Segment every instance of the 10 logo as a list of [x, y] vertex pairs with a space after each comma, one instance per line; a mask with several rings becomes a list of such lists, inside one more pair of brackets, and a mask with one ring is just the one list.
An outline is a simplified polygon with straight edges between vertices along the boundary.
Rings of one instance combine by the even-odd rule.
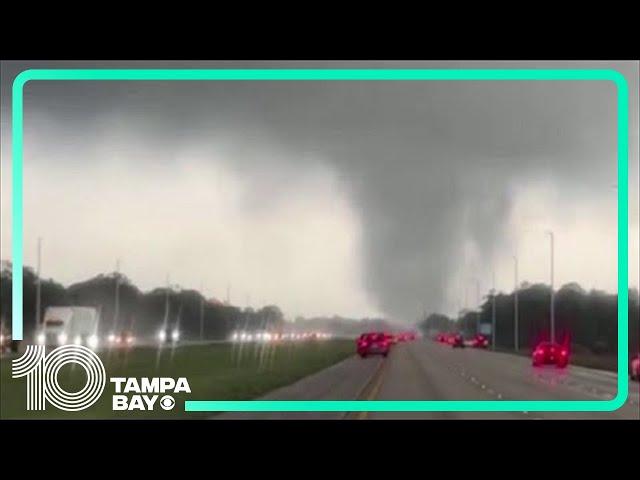
[[[90, 349], [81, 345], [66, 345], [57, 348], [45, 355], [45, 347], [41, 345], [30, 345], [21, 357], [12, 361], [12, 378], [26, 377], [27, 381], [26, 395], [27, 399], [27, 410], [45, 410], [47, 402], [60, 410], [71, 411], [78, 411], [86, 409], [95, 403], [103, 393], [106, 382], [106, 374], [103, 363], [97, 355]], [[58, 373], [64, 366], [72, 363], [79, 365], [85, 370], [87, 379], [85, 384], [79, 391], [69, 392], [63, 389], [58, 382]]]

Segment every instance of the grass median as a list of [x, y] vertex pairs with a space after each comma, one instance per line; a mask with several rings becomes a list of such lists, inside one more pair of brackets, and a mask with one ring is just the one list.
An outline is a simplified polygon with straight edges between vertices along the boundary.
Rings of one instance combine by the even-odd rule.
[[[79, 412], [64, 412], [48, 404], [45, 411], [26, 411], [26, 378], [11, 379], [11, 361], [7, 358], [0, 359], [0, 419], [26, 418], [31, 419], [125, 419], [152, 418], [200, 418], [212, 415], [208, 413], [184, 413], [184, 400], [250, 400], [263, 395], [270, 391], [289, 384], [330, 366], [354, 354], [354, 345], [352, 340], [330, 340], [281, 343], [276, 345], [246, 344], [237, 345], [226, 343], [178, 347], [174, 349], [136, 348], [127, 353], [123, 351], [99, 354], [105, 366], [107, 376], [107, 384], [100, 400], [89, 408]], [[109, 377], [186, 377], [191, 389], [191, 394], [175, 393], [176, 406], [171, 410], [165, 411], [156, 403], [153, 411], [112, 411], [112, 397], [115, 393], [115, 385], [108, 381]], [[84, 386], [86, 375], [81, 366], [67, 365], [60, 370], [58, 379], [62, 388], [70, 392], [78, 391]]]

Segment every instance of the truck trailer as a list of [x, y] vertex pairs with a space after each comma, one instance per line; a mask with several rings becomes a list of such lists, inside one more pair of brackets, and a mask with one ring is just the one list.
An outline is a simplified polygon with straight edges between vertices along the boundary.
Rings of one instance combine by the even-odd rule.
[[98, 337], [99, 313], [98, 309], [92, 307], [74, 306], [59, 306], [57, 307], [48, 307], [45, 312], [41, 328], [37, 335], [37, 343], [48, 346], [59, 346], [67, 344], [75, 344], [82, 345], [92, 348], [97, 348], [99, 341]]

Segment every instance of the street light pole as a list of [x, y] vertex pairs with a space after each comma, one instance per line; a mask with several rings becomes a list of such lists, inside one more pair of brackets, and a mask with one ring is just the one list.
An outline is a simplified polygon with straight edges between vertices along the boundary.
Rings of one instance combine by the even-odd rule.
[[476, 313], [476, 334], [480, 334], [480, 284], [479, 279], [474, 277], [472, 280], [475, 282], [476, 286], [476, 299], [477, 309], [478, 309]]
[[42, 239], [43, 238], [39, 237], [37, 243], [37, 257], [36, 298], [35, 321], [35, 326], [34, 335], [38, 335], [38, 331], [40, 327], [41, 307], [41, 255]]
[[550, 341], [555, 344], [555, 326], [554, 303], [554, 248], [554, 235], [553, 231], [549, 230], [546, 232], [550, 237], [550, 326], [551, 330], [550, 335]]
[[119, 295], [120, 277], [119, 273], [120, 267], [120, 259], [116, 259], [115, 283], [115, 298], [114, 315], [113, 326], [114, 334], [117, 329], [119, 317]]
[[200, 308], [200, 341], [203, 341], [204, 319], [204, 296], [202, 292], [203, 288], [201, 283], [200, 290], [201, 297]]
[[468, 300], [468, 285], [465, 285], [465, 287], [464, 291], [465, 291], [463, 308], [466, 309], [470, 308], [469, 307]]
[[166, 283], [167, 283], [165, 299], [165, 313], [163, 323], [163, 328], [165, 331], [168, 325], [170, 308], [169, 302], [170, 293], [171, 287], [170, 280], [170, 276], [168, 273], [166, 279], [167, 277]]
[[496, 342], [496, 314], [495, 291], [495, 271], [492, 271], [492, 350], [495, 350]]
[[518, 303], [518, 291], [519, 287], [518, 272], [518, 260], [517, 256], [513, 256], [514, 264], [514, 350], [517, 352], [519, 349], [519, 331], [518, 329], [519, 325], [519, 321], [518, 314], [519, 316]]

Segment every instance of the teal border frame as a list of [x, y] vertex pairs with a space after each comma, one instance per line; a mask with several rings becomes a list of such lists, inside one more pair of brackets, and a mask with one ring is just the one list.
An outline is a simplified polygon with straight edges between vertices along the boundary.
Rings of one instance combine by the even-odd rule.
[[627, 401], [629, 384], [628, 373], [628, 113], [628, 85], [623, 75], [612, 69], [397, 69], [107, 69], [38, 69], [23, 71], [14, 79], [12, 93], [12, 258], [13, 265], [12, 316], [12, 332], [16, 340], [22, 340], [23, 327], [23, 95], [26, 84], [31, 81], [283, 81], [562, 81], [611, 81], [617, 88], [618, 243], [618, 395], [610, 400], [562, 401], [493, 400], [401, 401], [364, 400], [346, 401], [269, 401], [259, 400], [237, 401], [185, 401], [185, 412], [219, 411], [615, 411]]

